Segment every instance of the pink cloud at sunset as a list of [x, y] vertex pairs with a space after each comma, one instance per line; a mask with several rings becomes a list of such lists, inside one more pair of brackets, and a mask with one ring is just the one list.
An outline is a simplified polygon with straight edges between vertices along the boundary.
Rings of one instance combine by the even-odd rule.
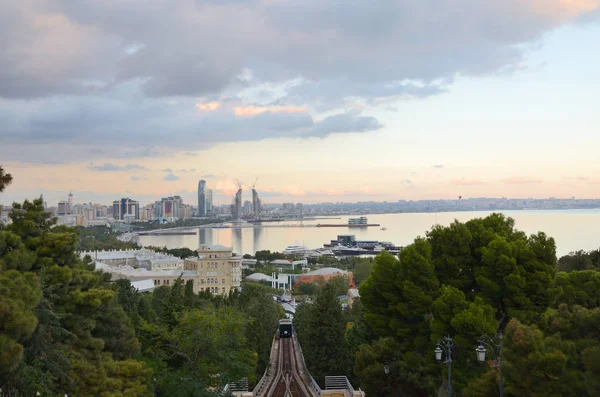
[[276, 113], [282, 112], [293, 113], [307, 113], [308, 111], [305, 107], [291, 106], [267, 106], [263, 107], [251, 106], [238, 106], [233, 109], [236, 116], [241, 117], [252, 116], [267, 112]]

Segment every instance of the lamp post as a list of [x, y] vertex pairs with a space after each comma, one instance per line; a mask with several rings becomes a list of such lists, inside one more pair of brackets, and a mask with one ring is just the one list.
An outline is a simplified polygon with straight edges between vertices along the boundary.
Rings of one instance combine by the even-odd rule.
[[[389, 376], [391, 368], [390, 365], [386, 364], [384, 366], [384, 373]], [[394, 392], [393, 396], [396, 397], [397, 397], [397, 379], [394, 379]]]
[[503, 339], [503, 335], [501, 331], [497, 334], [493, 338], [485, 335], [481, 336], [479, 340], [479, 345], [476, 349], [476, 352], [478, 361], [482, 363], [486, 361], [486, 355], [487, 349], [484, 347], [486, 346], [492, 351], [494, 358], [495, 364], [490, 366], [493, 368], [497, 368], [499, 372], [500, 379], [499, 380], [500, 397], [504, 397], [503, 390], [503, 379], [501, 369], [503, 357], [502, 358]]
[[451, 372], [451, 365], [452, 361], [451, 357], [452, 353], [453, 341], [450, 336], [447, 336], [442, 339], [438, 341], [435, 351], [435, 356], [437, 361], [440, 362], [442, 359], [442, 353], [445, 353], [446, 360], [444, 362], [448, 368], [448, 388], [447, 386], [448, 393], [448, 397], [452, 397]]

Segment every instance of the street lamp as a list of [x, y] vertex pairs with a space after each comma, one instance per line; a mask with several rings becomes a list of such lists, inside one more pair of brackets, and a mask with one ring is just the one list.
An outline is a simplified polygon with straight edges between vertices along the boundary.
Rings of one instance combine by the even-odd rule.
[[452, 397], [451, 372], [451, 365], [452, 361], [451, 357], [452, 353], [453, 341], [450, 336], [447, 336], [442, 339], [438, 341], [435, 351], [435, 356], [437, 361], [440, 362], [442, 359], [442, 353], [445, 352], [446, 359], [444, 362], [448, 368], [448, 388], [447, 386], [448, 393], [448, 397]]
[[486, 361], [486, 355], [487, 349], [484, 347], [486, 346], [492, 351], [494, 358], [494, 364], [489, 367], [494, 368], [498, 368], [500, 378], [499, 381], [500, 397], [504, 397], [503, 390], [503, 379], [501, 369], [503, 359], [502, 355], [503, 341], [503, 335], [501, 331], [492, 338], [485, 335], [481, 336], [479, 340], [479, 346], [475, 349], [476, 351], [478, 361], [482, 363]]

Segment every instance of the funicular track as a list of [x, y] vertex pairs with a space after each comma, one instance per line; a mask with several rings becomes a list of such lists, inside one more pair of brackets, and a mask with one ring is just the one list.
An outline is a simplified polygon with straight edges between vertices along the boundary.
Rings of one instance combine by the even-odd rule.
[[315, 395], [305, 383], [300, 373], [301, 366], [298, 362], [298, 358], [296, 353], [295, 340], [292, 336], [292, 338], [278, 338], [277, 374], [272, 380], [266, 389], [264, 395], [266, 397], [314, 397]]

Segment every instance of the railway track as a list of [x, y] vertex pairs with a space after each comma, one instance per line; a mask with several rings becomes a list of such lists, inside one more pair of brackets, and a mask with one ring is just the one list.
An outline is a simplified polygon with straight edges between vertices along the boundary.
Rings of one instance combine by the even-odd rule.
[[297, 359], [295, 346], [293, 338], [279, 338], [277, 374], [269, 386], [268, 386], [264, 395], [267, 397], [314, 397], [314, 394], [309, 391], [299, 373], [300, 366]]

